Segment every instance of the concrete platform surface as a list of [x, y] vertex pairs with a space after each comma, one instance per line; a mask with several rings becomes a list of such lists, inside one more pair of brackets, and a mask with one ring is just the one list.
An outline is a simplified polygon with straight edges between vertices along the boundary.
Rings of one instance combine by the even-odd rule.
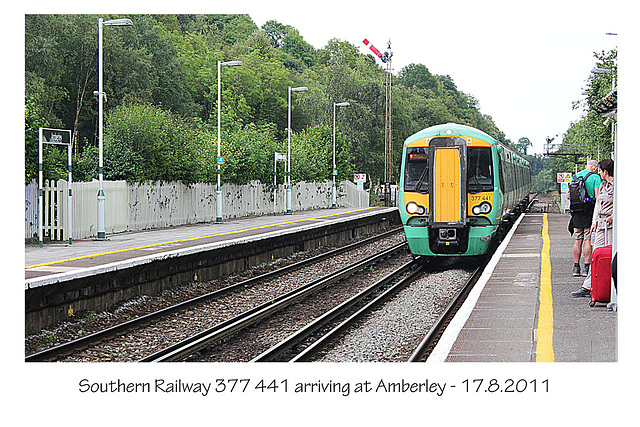
[[[566, 362], [616, 362], [618, 355], [618, 342], [617, 311], [608, 311], [604, 303], [589, 308], [589, 298], [575, 298], [570, 295], [582, 285], [583, 277], [572, 277], [573, 260], [572, 249], [574, 238], [566, 231], [570, 216], [561, 214], [526, 214], [520, 220], [509, 241], [492, 261], [494, 265], [490, 276], [484, 283], [478, 282], [479, 289], [471, 291], [469, 304], [461, 309], [452, 324], [455, 330], [449, 330], [432, 355], [434, 361], [463, 362], [530, 362], [543, 361]], [[545, 263], [550, 266], [550, 283], [545, 284], [543, 267]], [[549, 241], [548, 253], [543, 246], [545, 233]], [[543, 230], [545, 215], [549, 226]]]
[[313, 227], [329, 221], [344, 221], [360, 216], [395, 210], [398, 208], [373, 208], [344, 208], [302, 211], [297, 211], [290, 215], [275, 215], [227, 220], [221, 223], [210, 223], [149, 230], [108, 235], [106, 240], [76, 240], [70, 245], [66, 243], [52, 243], [40, 247], [36, 245], [26, 245], [25, 250], [25, 276], [26, 280], [70, 272], [80, 269], [99, 266], [136, 258], [154, 256], [169, 252], [195, 250], [206, 245], [221, 244], [239, 239], [262, 238], [269, 234], [291, 232], [306, 227]]

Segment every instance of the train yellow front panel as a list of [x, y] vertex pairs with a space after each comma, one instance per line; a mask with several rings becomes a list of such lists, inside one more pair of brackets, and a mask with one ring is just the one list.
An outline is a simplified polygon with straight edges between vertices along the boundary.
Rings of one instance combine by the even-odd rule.
[[434, 211], [433, 213], [435, 222], [459, 222], [461, 218], [460, 179], [460, 168], [459, 153], [457, 148], [440, 148], [435, 151], [434, 168], [434, 181], [433, 185], [434, 195]]

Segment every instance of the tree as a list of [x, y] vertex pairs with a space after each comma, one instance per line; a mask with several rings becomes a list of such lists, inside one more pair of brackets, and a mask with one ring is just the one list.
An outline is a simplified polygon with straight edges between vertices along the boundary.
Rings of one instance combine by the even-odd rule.
[[276, 127], [273, 123], [258, 125], [252, 123], [244, 126], [239, 124], [234, 127], [227, 127], [222, 140], [222, 153], [226, 160], [222, 168], [222, 173], [226, 182], [231, 182], [239, 184], [246, 184], [253, 180], [257, 180], [266, 183], [272, 182], [273, 178], [274, 152], [285, 152], [284, 144], [276, 140]]
[[274, 48], [278, 48], [282, 47], [284, 38], [288, 32], [290, 27], [282, 24], [274, 20], [268, 20], [261, 28], [269, 39], [271, 44]]
[[105, 179], [123, 179], [134, 182], [155, 181], [181, 181], [188, 184], [202, 180], [203, 165], [206, 160], [201, 154], [199, 142], [204, 133], [193, 124], [189, 123], [174, 113], [147, 105], [123, 105], [112, 110], [108, 117], [105, 136], [105, 156], [104, 167]]
[[38, 178], [38, 170], [39, 156], [38, 152], [39, 146], [39, 127], [49, 127], [48, 122], [43, 118], [36, 102], [32, 99], [26, 99], [25, 102], [25, 183], [28, 183]]
[[527, 153], [527, 148], [531, 146], [532, 146], [532, 144], [528, 137], [521, 137], [518, 141], [514, 146], [515, 149], [522, 154], [526, 155]]
[[[306, 129], [292, 137], [291, 150], [292, 180], [309, 182], [331, 180], [333, 165], [333, 131], [331, 126], [317, 125]], [[338, 171], [337, 181], [347, 179], [353, 176], [353, 167], [350, 157], [350, 153], [346, 146], [346, 142], [339, 131], [336, 131], [336, 163]]]
[[617, 75], [616, 61], [617, 57], [617, 49], [609, 52], [594, 53], [597, 67], [613, 70], [607, 74], [591, 74], [587, 82], [586, 99], [582, 102], [574, 103], [574, 110], [583, 107], [584, 114], [578, 122], [571, 124], [563, 139], [563, 144], [560, 149], [570, 152], [584, 153], [587, 157], [596, 159], [609, 157], [612, 150], [612, 143], [611, 124], [605, 124], [605, 118], [592, 108], [599, 103], [612, 89], [612, 84]]
[[400, 72], [398, 76], [398, 83], [399, 83], [409, 88], [416, 87], [417, 89], [430, 90], [435, 93], [438, 89], [438, 79], [430, 73], [425, 65], [412, 63], [404, 67]]
[[[299, 155], [314, 166], [297, 170], [298, 179], [329, 179], [331, 175], [331, 136], [333, 103], [348, 101], [351, 106], [340, 109], [336, 118], [339, 178], [349, 178], [351, 172], [367, 173], [375, 183], [384, 176], [385, 69], [373, 55], [362, 54], [354, 44], [334, 38], [318, 51], [305, 41], [299, 30], [272, 20], [259, 29], [247, 15], [184, 15], [130, 15], [133, 27], [104, 29], [104, 86], [108, 101], [105, 105], [105, 177], [113, 179], [152, 180], [215, 181], [217, 145], [217, 61], [241, 60], [244, 65], [222, 72], [222, 145], [225, 182], [245, 183], [252, 179], [271, 180], [273, 151], [282, 151], [287, 137], [287, 87], [307, 86], [310, 91], [292, 96], [292, 132]], [[75, 130], [76, 151], [73, 175], [85, 180], [97, 176], [97, 98], [91, 94], [97, 89], [97, 15], [26, 15], [25, 20], [25, 94], [34, 104], [27, 106], [52, 127]], [[431, 74], [424, 64], [410, 64], [393, 78], [393, 167], [397, 178], [403, 141], [418, 130], [438, 123], [455, 122], [477, 127], [502, 142], [510, 143], [489, 115], [481, 114], [477, 98], [458, 91], [452, 77]], [[54, 164], [60, 156], [51, 150], [49, 163]], [[25, 134], [26, 155], [32, 149]]]

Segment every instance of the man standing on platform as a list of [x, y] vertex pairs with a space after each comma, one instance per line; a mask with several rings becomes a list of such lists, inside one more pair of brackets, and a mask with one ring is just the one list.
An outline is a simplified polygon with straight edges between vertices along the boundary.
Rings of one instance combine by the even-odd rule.
[[572, 210], [571, 224], [573, 224], [575, 240], [573, 248], [574, 266], [572, 272], [573, 276], [581, 276], [580, 261], [581, 253], [584, 257], [585, 266], [582, 276], [587, 276], [589, 271], [591, 254], [592, 254], [591, 235], [590, 231], [592, 224], [592, 217], [599, 189], [601, 183], [601, 179], [597, 172], [598, 163], [594, 160], [589, 160], [585, 169], [577, 173], [574, 179], [583, 178], [586, 186], [587, 195], [590, 200], [584, 205], [584, 209]]

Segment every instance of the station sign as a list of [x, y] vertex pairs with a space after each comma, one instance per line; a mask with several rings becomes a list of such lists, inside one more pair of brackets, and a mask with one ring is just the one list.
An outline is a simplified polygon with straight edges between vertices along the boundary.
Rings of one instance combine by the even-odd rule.
[[42, 134], [42, 142], [47, 144], [70, 145], [71, 143], [71, 130], [52, 129], [46, 128], [41, 128]]

